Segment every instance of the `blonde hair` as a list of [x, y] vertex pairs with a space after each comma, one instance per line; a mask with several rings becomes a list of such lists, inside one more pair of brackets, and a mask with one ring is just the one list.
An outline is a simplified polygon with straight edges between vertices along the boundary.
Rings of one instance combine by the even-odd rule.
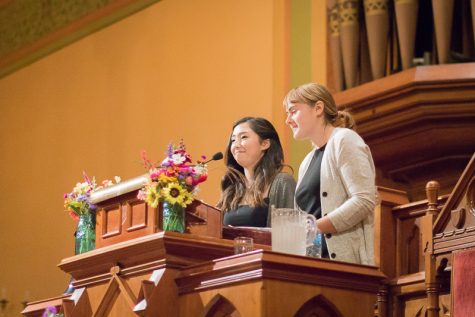
[[324, 117], [326, 122], [336, 127], [343, 127], [355, 130], [356, 126], [355, 122], [351, 114], [346, 111], [338, 111], [333, 97], [326, 87], [317, 83], [307, 83], [291, 90], [288, 93], [285, 97], [283, 102], [284, 106], [295, 103], [303, 103], [313, 107], [318, 101], [322, 101], [324, 105]]

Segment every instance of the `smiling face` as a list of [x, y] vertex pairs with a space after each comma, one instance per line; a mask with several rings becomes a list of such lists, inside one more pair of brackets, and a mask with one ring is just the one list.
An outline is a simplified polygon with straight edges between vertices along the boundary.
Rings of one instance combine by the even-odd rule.
[[270, 140], [261, 140], [258, 134], [252, 130], [252, 129], [247, 121], [236, 126], [233, 131], [231, 138], [231, 148], [230, 146], [231, 153], [238, 164], [248, 171], [252, 172], [257, 164], [263, 156], [265, 152], [270, 146]]
[[286, 105], [286, 112], [287, 116], [285, 122], [292, 130], [294, 138], [300, 140], [315, 139], [317, 133], [318, 133], [320, 125], [324, 122], [323, 115], [323, 104], [321, 101], [317, 101], [314, 106], [310, 106], [304, 103], [290, 103]]

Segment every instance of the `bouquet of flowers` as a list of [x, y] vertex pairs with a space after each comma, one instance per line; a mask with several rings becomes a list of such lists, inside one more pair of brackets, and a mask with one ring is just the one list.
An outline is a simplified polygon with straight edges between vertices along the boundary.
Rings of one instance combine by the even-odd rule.
[[[96, 206], [90, 202], [90, 197], [92, 193], [102, 188], [114, 185], [113, 181], [107, 180], [103, 181], [102, 185], [98, 186], [94, 176], [91, 180], [84, 171], [83, 173], [84, 182], [80, 183], [77, 183], [72, 192], [64, 194], [64, 205], [70, 216], [78, 222], [75, 237], [75, 254], [80, 254], [95, 249], [95, 214]], [[115, 179], [116, 184], [120, 182], [120, 177], [116, 176]]]
[[[207, 179], [207, 167], [202, 161], [192, 164], [191, 156], [187, 152], [183, 140], [177, 145], [169, 144], [166, 158], [160, 164], [152, 163], [146, 158], [146, 153], [142, 151], [142, 159], [146, 168], [149, 170], [149, 179], [142, 190], [139, 191], [138, 198], [144, 201], [153, 208], [157, 208], [159, 203], [163, 203], [164, 211], [164, 220], [163, 229], [184, 232], [184, 215], [175, 215], [179, 212], [184, 213], [184, 208], [192, 202], [194, 197], [197, 193], [198, 185]], [[202, 160], [207, 159], [203, 155]]]
[[[95, 178], [90, 179], [85, 172], [83, 172], [84, 182], [80, 183], [78, 182], [74, 188], [72, 192], [64, 194], [64, 205], [66, 209], [74, 220], [79, 220], [80, 215], [85, 215], [96, 209], [96, 206], [90, 202], [90, 195], [94, 192], [105, 187], [115, 185], [112, 181], [108, 180], [104, 180], [100, 186], [97, 186]], [[121, 179], [117, 176], [115, 176], [115, 183], [119, 183]]]
[[[203, 182], [207, 179], [207, 170], [206, 165], [199, 161], [194, 165], [188, 165], [192, 162], [191, 157], [186, 150], [185, 144], [181, 141], [178, 146], [169, 143], [167, 157], [162, 161], [160, 165], [151, 163], [146, 157], [146, 153], [142, 151], [142, 159], [145, 165], [149, 170], [149, 179], [144, 188], [138, 193], [138, 198], [145, 201], [150, 207], [157, 208], [159, 202], [167, 202], [170, 204], [176, 204], [185, 207], [191, 203], [197, 191], [197, 185]], [[202, 160], [207, 159], [203, 155]]]

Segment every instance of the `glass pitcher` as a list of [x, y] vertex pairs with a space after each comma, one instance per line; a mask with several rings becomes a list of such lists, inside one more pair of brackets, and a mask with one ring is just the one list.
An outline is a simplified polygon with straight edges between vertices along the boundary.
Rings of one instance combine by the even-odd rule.
[[317, 232], [316, 227], [316, 218], [312, 215], [300, 210], [288, 208], [274, 208], [273, 205], [271, 209], [272, 215], [271, 221], [272, 233], [272, 251], [282, 252], [299, 255], [306, 255], [307, 247], [312, 245]]

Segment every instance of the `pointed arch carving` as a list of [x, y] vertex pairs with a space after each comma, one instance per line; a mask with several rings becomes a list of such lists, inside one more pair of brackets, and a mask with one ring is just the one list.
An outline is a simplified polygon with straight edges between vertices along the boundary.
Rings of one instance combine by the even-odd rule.
[[206, 306], [202, 315], [204, 317], [241, 317], [241, 315], [232, 303], [226, 298], [220, 294], [217, 294]]
[[344, 317], [338, 310], [334, 304], [332, 303], [322, 295], [318, 295], [310, 299], [303, 305], [301, 307], [293, 317]]

